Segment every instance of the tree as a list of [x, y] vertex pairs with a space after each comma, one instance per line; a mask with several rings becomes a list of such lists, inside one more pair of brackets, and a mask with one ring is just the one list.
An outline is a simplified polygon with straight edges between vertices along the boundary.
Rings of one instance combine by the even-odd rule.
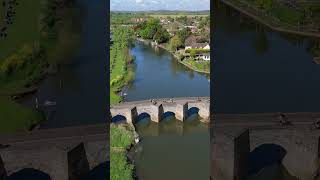
[[189, 28], [185, 28], [181, 30], [180, 30], [176, 33], [177, 37], [178, 35], [179, 37], [182, 41], [183, 43], [187, 37], [191, 35], [191, 30]]
[[157, 19], [152, 19], [150, 20], [146, 23], [145, 27], [141, 29], [139, 33], [142, 38], [147, 39], [153, 39], [153, 38], [155, 34], [158, 30], [159, 29], [161, 28], [160, 21]]
[[190, 54], [191, 57], [194, 58], [196, 57], [196, 53], [195, 49], [191, 49]]
[[273, 4], [273, 0], [256, 0], [256, 3], [262, 8], [266, 10], [271, 10]]
[[158, 43], [163, 43], [168, 41], [170, 37], [170, 35], [167, 31], [166, 29], [162, 28], [160, 28], [155, 34], [153, 38], [153, 40], [157, 42]]
[[170, 49], [176, 51], [177, 51], [177, 48], [181, 47], [183, 45], [182, 40], [178, 37], [180, 36], [175, 35], [177, 36], [175, 36], [172, 38], [171, 39], [169, 43]]

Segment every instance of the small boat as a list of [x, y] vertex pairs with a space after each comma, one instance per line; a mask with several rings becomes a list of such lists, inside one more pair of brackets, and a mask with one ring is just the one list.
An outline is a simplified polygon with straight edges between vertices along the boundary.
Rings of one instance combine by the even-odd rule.
[[44, 102], [44, 106], [55, 106], [56, 104], [56, 102], [50, 101], [49, 102], [48, 100]]

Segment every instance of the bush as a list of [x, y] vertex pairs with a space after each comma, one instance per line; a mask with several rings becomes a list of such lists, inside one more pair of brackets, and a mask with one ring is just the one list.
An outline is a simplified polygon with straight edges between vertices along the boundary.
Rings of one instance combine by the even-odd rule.
[[193, 50], [196, 54], [199, 53], [210, 53], [210, 49], [188, 49], [184, 51], [186, 52], [184, 53], [191, 53]]

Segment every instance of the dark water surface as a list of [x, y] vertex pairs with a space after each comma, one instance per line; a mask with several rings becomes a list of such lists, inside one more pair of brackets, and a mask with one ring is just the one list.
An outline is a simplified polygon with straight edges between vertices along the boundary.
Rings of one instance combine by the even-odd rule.
[[220, 113], [242, 113], [265, 112], [299, 112], [320, 111], [320, 66], [313, 62], [313, 57], [307, 50], [310, 44], [310, 39], [286, 35], [271, 31], [257, 24], [240, 14], [224, 7], [220, 6], [214, 15], [216, 20], [214, 39], [214, 56], [215, 62], [213, 72], [213, 82], [215, 106], [215, 112]]
[[182, 123], [180, 120], [170, 119], [165, 120], [158, 124], [150, 122], [149, 123], [143, 122], [139, 122], [137, 125], [137, 130], [142, 139], [141, 144], [136, 147], [139, 153], [135, 153], [135, 164], [136, 170], [139, 180], [175, 180], [179, 179], [188, 180], [208, 180], [210, 175], [209, 148], [209, 128], [197, 119], [192, 119], [187, 122]]
[[201, 96], [210, 96], [210, 82], [208, 81], [209, 77], [203, 74], [198, 73], [191, 70], [176, 61], [170, 53], [160, 48], [157, 48], [145, 43], [137, 41], [131, 50], [131, 54], [135, 56], [136, 70], [135, 80], [123, 91], [128, 94], [125, 97], [125, 101], [144, 100], [144, 99], [159, 98], [182, 97], [188, 97], [192, 96], [196, 97]]
[[38, 98], [39, 105], [41, 106], [47, 101], [56, 102], [56, 106], [48, 106], [44, 108], [48, 116], [48, 120], [41, 124], [41, 128], [49, 128], [99, 123], [105, 121], [106, 115], [107, 93], [106, 89], [107, 77], [106, 65], [107, 61], [106, 57], [106, 31], [107, 23], [102, 19], [106, 19], [107, 7], [105, 1], [95, 0], [78, 0], [78, 6], [82, 9], [83, 17], [81, 38], [80, 47], [76, 52], [70, 64], [64, 66], [60, 72], [53, 76], [49, 76], [40, 86], [39, 92], [35, 95], [26, 99], [24, 103], [30, 106], [35, 106], [36, 98]]

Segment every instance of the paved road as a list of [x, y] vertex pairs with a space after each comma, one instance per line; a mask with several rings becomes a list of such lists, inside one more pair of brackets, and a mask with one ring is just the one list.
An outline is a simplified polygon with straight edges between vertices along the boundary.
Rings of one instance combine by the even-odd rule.
[[30, 132], [21, 132], [13, 134], [7, 135], [4, 134], [0, 135], [0, 144], [5, 145], [10, 145], [10, 147], [14, 147], [15, 149], [22, 148], [38, 148], [58, 145], [61, 147], [66, 146], [74, 141], [75, 143], [84, 142], [109, 141], [109, 127], [106, 122], [105, 124], [92, 125], [75, 127], [68, 127], [62, 128], [41, 130], [37, 130]]
[[314, 128], [314, 123], [316, 120], [320, 120], [320, 113], [315, 113], [309, 112], [311, 113], [300, 112], [302, 113], [284, 113], [288, 120], [292, 124], [288, 126], [281, 126], [279, 118], [279, 113], [272, 113], [250, 114], [220, 114], [214, 115], [214, 119], [212, 121], [211, 126], [212, 128], [219, 127], [244, 127], [267, 128]]

